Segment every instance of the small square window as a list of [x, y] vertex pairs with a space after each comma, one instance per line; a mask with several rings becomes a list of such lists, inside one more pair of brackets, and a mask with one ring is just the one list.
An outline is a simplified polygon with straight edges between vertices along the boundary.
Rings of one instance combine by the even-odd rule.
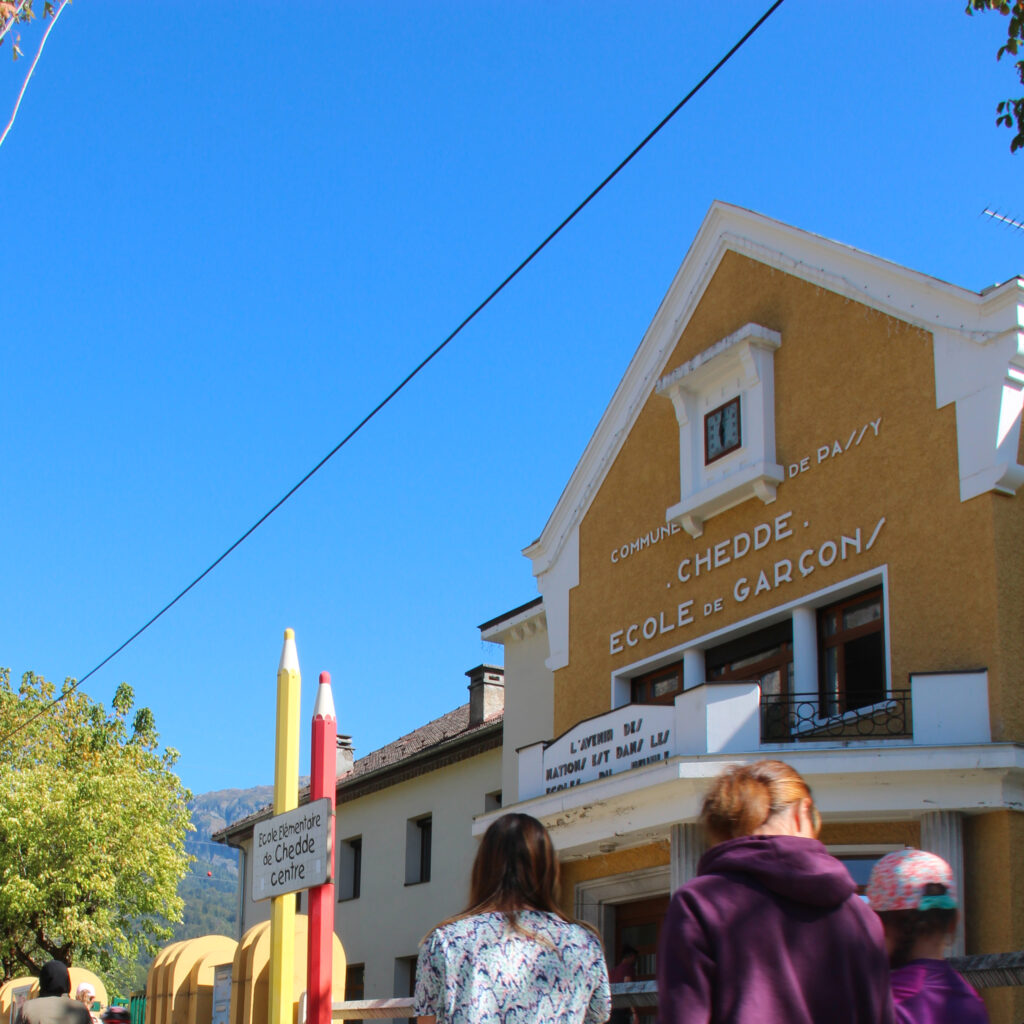
[[502, 791], [498, 790], [485, 794], [484, 807], [485, 813], [495, 811], [502, 808]]

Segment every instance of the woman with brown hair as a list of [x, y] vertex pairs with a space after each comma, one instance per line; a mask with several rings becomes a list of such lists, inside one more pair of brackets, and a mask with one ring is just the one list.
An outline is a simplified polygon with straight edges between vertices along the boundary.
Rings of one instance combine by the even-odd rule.
[[891, 1024], [893, 1018], [886, 954], [879, 920], [858, 896], [848, 872], [817, 839], [821, 820], [806, 782], [791, 766], [779, 761], [767, 760], [729, 768], [716, 779], [703, 803], [702, 818], [711, 847], [698, 863], [697, 876], [673, 894], [659, 943], [658, 968], [659, 1019], [662, 1024]]
[[533, 1024], [540, 1021], [556, 1021], [568, 1024], [604, 1024], [611, 1010], [607, 970], [600, 941], [588, 928], [567, 918], [558, 907], [559, 864], [548, 833], [540, 822], [526, 814], [505, 814], [490, 825], [481, 841], [472, 869], [469, 906], [461, 914], [437, 926], [421, 943], [416, 973], [414, 1012], [421, 1022], [448, 1024]]

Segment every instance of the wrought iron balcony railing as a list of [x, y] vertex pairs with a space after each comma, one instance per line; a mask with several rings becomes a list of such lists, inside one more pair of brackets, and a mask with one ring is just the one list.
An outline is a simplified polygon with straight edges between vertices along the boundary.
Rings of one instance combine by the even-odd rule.
[[870, 740], [908, 738], [912, 736], [911, 690], [894, 690], [883, 696], [859, 698], [852, 694], [845, 698], [829, 696], [824, 699], [819, 693], [775, 694], [762, 694], [760, 703], [761, 713], [761, 738], [763, 743], [833, 740]]

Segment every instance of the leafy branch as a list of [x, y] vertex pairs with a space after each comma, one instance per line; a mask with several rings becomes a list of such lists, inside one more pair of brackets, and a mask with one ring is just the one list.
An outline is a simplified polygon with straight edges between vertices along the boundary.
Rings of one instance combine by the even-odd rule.
[[[971, 16], [976, 11], [995, 11], [1009, 18], [1006, 42], [997, 50], [997, 61], [1007, 54], [1019, 58], [1024, 45], [1024, 0], [967, 0], [966, 13]], [[1024, 147], [1024, 97], [1012, 97], [998, 103], [996, 124], [1007, 127], [1016, 132], [1010, 144], [1011, 153]], [[1020, 84], [1024, 84], [1024, 59], [1017, 59], [1014, 64]]]
[[[46, 0], [44, 7], [44, 18], [48, 19], [49, 23], [40, 41], [38, 48], [20, 88], [11, 116], [0, 137], [1, 147], [13, 125], [29, 82], [34, 72], [48, 38], [60, 15], [71, 0], [61, 0], [56, 10], [50, 0]], [[16, 22], [30, 22], [35, 16], [32, 9], [32, 0], [22, 0], [18, 3], [0, 0], [0, 17], [4, 18], [4, 24], [0, 36], [1, 44]], [[23, 54], [20, 48], [20, 34], [12, 40], [12, 56], [15, 61]]]

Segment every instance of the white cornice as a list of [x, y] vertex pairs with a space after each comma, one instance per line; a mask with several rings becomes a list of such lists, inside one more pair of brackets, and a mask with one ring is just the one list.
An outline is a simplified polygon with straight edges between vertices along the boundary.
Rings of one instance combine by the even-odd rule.
[[[936, 747], [866, 745], [846, 748], [806, 749], [795, 745], [785, 758], [809, 782], [826, 822], [902, 819], [941, 809], [968, 813], [1024, 806], [1024, 746], [1008, 743]], [[728, 766], [764, 756], [755, 752], [747, 756], [681, 757], [506, 806], [501, 813], [526, 812], [546, 823], [560, 854], [591, 848], [612, 837], [628, 843], [631, 834], [664, 834], [673, 823], [696, 820], [709, 782]], [[480, 835], [497, 814], [474, 818], [473, 835]]]
[[539, 603], [501, 620], [486, 629], [481, 629], [481, 638], [488, 642], [503, 644], [509, 640], [519, 640], [541, 631], [545, 631], [547, 627], [545, 610], [543, 604]]

